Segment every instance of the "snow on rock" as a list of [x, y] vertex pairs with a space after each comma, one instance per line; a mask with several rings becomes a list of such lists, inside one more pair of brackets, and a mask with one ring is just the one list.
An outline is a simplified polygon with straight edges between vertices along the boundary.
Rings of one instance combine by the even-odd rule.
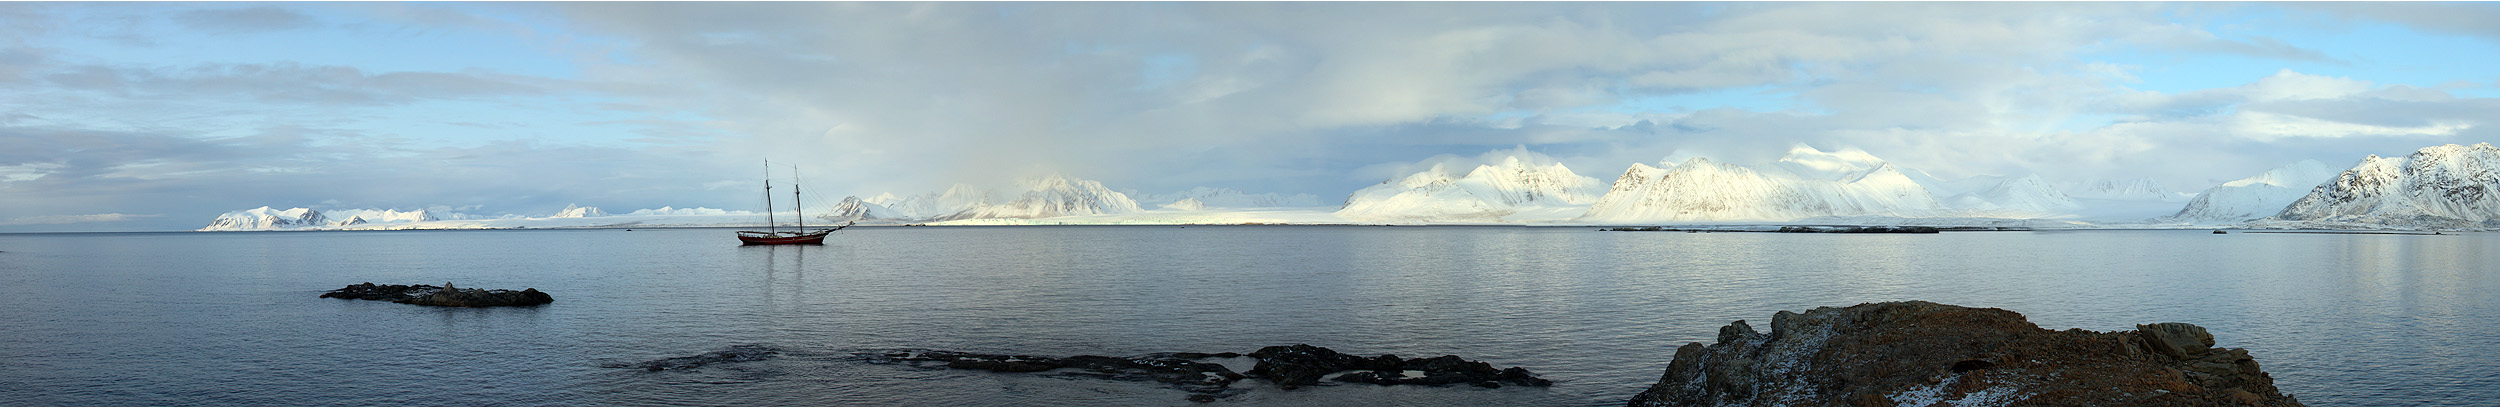
[[1022, 191], [1012, 200], [992, 205], [985, 200], [971, 208], [936, 218], [943, 220], [1010, 218], [1025, 219], [1083, 215], [1131, 213], [1142, 211], [1136, 203], [1124, 194], [1107, 188], [1097, 181], [1069, 178], [1058, 174], [1020, 181]]
[[1372, 222], [1498, 222], [1505, 216], [1527, 210], [1576, 207], [1594, 203], [1603, 185], [1598, 179], [1579, 175], [1552, 159], [1523, 149], [1494, 152], [1463, 176], [1453, 176], [1447, 163], [1436, 163], [1426, 170], [1359, 190], [1350, 195], [1337, 214], [1345, 219]]
[[[422, 209], [407, 211], [402, 211], [386, 209], [334, 209], [324, 212], [326, 216], [333, 218], [361, 218], [370, 223], [390, 223], [436, 221], [446, 218], [430, 210]], [[464, 214], [453, 218], [465, 218]]]
[[1720, 328], [1713, 344], [1691, 342], [1675, 349], [1658, 381], [1632, 397], [1629, 406], [2301, 406], [2297, 399], [2282, 392], [2248, 349], [2222, 347], [2205, 327], [2184, 323], [2139, 324], [2131, 331], [2050, 330], [2028, 321], [2022, 314], [2002, 309], [1973, 308], [1916, 301], [1815, 308], [1802, 313], [1779, 311], [1771, 316], [1767, 334], [1741, 319]]
[[1827, 153], [1800, 144], [1766, 172], [1698, 157], [1664, 169], [1634, 163], [1580, 220], [1598, 222], [1725, 221], [1789, 221], [1811, 217], [1876, 215], [1883, 216], [1924, 215], [1943, 207], [1927, 189], [1895, 166], [1857, 150]]
[[1167, 203], [1193, 199], [1208, 208], [1257, 208], [1280, 207], [1308, 207], [1321, 205], [1316, 195], [1307, 194], [1286, 195], [1275, 193], [1252, 194], [1225, 188], [1197, 187], [1187, 191], [1165, 194], [1153, 194], [1127, 193], [1138, 202]]
[[255, 208], [217, 215], [217, 220], [211, 220], [203, 230], [287, 230], [287, 228], [307, 228], [307, 225], [321, 225], [328, 221], [320, 211], [309, 208], [289, 208], [280, 211], [262, 204], [262, 208]]
[[610, 215], [596, 207], [583, 207], [571, 204], [569, 204], [566, 208], [555, 214], [552, 218], [575, 218], [598, 217], [604, 217]]
[[1429, 169], [1406, 177], [1359, 190], [1350, 195], [1345, 206], [1335, 213], [1350, 220], [1389, 221], [1464, 221], [1487, 222], [1496, 221], [1511, 211], [1474, 194], [1466, 189], [1458, 186], [1457, 179], [1448, 174], [1444, 166], [1436, 164]]
[[2087, 182], [2066, 194], [2071, 198], [2142, 201], [2180, 201], [2184, 198], [2168, 190], [2156, 180], [2148, 177], [2127, 180], [2109, 179], [2100, 179]]
[[1950, 182], [1935, 182], [1939, 202], [1949, 208], [1966, 212], [2006, 217], [2044, 217], [2081, 209], [2081, 205], [2036, 175], [2014, 177], [1983, 175]]
[[226, 213], [200, 231], [208, 231], [315, 229], [328, 229], [355, 226], [416, 224], [452, 219], [465, 220], [491, 218], [458, 213], [440, 213], [425, 209], [406, 211], [383, 209], [344, 209], [316, 210], [308, 208], [297, 208], [280, 211], [265, 206], [260, 208]]
[[230, 212], [221, 215], [198, 231], [232, 231], [288, 229], [323, 225], [327, 223], [325, 215], [319, 211], [301, 207], [284, 210], [276, 210], [267, 206], [257, 208]]
[[2156, 223], [2231, 223], [2267, 217], [2280, 212], [2294, 202], [2307, 195], [2311, 189], [2337, 177], [2343, 171], [2316, 160], [2302, 160], [2246, 178], [2227, 182], [2199, 193], [2184, 207], [2175, 214], [2151, 220]]
[[2364, 224], [2409, 228], [2500, 228], [2500, 149], [2486, 143], [2471, 146], [2449, 145], [2428, 147], [2402, 158], [2367, 157], [2354, 167], [2315, 187], [2307, 194], [2265, 221], [2314, 222]]
[[856, 196], [848, 196], [835, 205], [833, 210], [823, 218], [836, 221], [846, 221], [892, 219], [900, 218], [892, 209], [866, 200]]
[[750, 211], [736, 211], [716, 209], [701, 207], [679, 209], [669, 206], [665, 206], [657, 209], [644, 209], [636, 210], [627, 214], [633, 216], [666, 215], [737, 215], [758, 214]]
[[882, 205], [894, 210], [898, 218], [919, 219], [931, 218], [965, 212], [990, 200], [987, 193], [971, 185], [958, 183], [943, 191], [919, 196], [897, 197], [889, 193], [863, 200], [868, 203]]
[[1198, 211], [1206, 209], [1208, 205], [1196, 198], [1185, 198], [1161, 206], [1161, 208], [1167, 209], [1187, 211]]

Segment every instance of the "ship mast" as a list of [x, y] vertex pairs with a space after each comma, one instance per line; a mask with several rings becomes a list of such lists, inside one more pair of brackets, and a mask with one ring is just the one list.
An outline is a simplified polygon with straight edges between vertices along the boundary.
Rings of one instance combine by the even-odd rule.
[[767, 158], [764, 162], [767, 172], [767, 176], [764, 180], [764, 196], [767, 209], [768, 223], [768, 232], [778, 234], [774, 228], [778, 222], [773, 219], [772, 200], [770, 194], [771, 187], [769, 183], [769, 159]]
[[794, 209], [797, 213], [797, 228], [800, 234], [805, 234], [807, 231], [804, 226], [804, 219], [803, 200], [801, 196], [799, 177], [797, 166], [793, 165], [793, 183]]

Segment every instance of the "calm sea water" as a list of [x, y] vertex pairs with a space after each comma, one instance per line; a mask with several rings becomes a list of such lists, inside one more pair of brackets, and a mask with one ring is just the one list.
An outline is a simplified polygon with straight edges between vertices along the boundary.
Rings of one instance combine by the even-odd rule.
[[[1992, 232], [1903, 235], [1599, 232], [1584, 228], [1452, 227], [1197, 227], [853, 228], [820, 247], [739, 247], [726, 229], [620, 230], [39, 234], [0, 235], [0, 405], [1189, 405], [1183, 392], [1150, 383], [876, 365], [844, 357], [861, 349], [910, 348], [1051, 355], [1250, 351], [1262, 346], [1307, 343], [1359, 354], [1456, 355], [1530, 369], [1558, 383], [1549, 388], [1331, 386], [1284, 390], [1245, 380], [1251, 390], [1213, 405], [1617, 405], [1659, 377], [1677, 345], [1711, 339], [1731, 320], [1765, 321], [1776, 311], [1910, 299], [2015, 310], [2045, 327], [2124, 331], [2137, 323], [2181, 321], [2209, 327], [2223, 347], [2249, 348], [2284, 390], [2319, 405], [2500, 405], [2500, 236], [2209, 234], [2203, 231]], [[456, 309], [316, 298], [325, 290], [366, 282], [547, 290], [558, 302], [535, 308]], [[697, 354], [739, 344], [767, 344], [785, 351], [779, 359], [656, 373], [608, 366]]]

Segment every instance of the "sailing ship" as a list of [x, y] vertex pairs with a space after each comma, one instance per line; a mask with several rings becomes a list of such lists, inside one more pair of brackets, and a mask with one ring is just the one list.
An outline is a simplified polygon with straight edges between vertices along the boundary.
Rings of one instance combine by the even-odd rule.
[[798, 212], [797, 228], [793, 231], [779, 231], [773, 214], [771, 193], [769, 160], [765, 160], [766, 174], [764, 193], [767, 221], [767, 231], [737, 231], [737, 237], [743, 245], [821, 245], [828, 234], [853, 225], [849, 223], [829, 229], [807, 231], [804, 222], [803, 200], [797, 183], [797, 168], [793, 164], [793, 184], [792, 188], [794, 204]]

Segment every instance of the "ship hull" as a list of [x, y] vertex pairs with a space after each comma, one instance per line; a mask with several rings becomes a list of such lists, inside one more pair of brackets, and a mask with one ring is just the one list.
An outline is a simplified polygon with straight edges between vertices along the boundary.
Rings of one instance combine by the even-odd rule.
[[814, 232], [802, 234], [772, 233], [767, 233], [747, 231], [741, 231], [737, 236], [743, 245], [822, 245], [824, 240], [831, 230], [821, 230]]

